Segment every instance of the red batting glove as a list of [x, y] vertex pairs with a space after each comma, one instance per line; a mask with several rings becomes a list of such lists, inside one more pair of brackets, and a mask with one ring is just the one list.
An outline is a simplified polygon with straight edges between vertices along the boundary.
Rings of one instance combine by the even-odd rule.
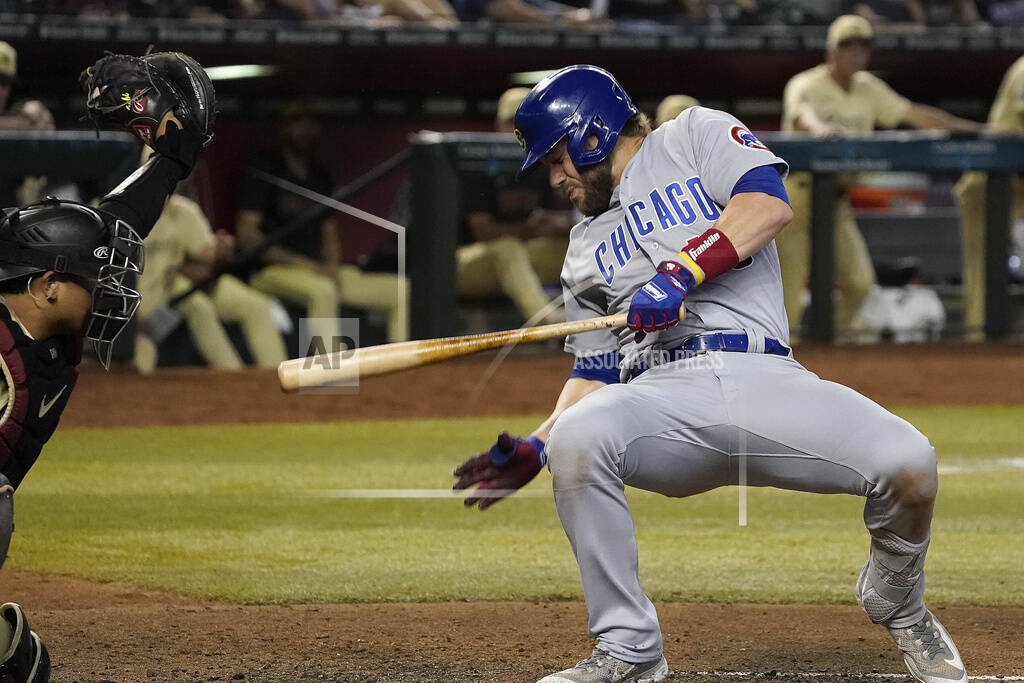
[[464, 500], [466, 506], [478, 505], [481, 511], [531, 482], [543, 466], [542, 454], [543, 442], [536, 438], [520, 439], [503, 432], [489, 451], [470, 458], [454, 471], [454, 476], [459, 477], [452, 489], [458, 491], [479, 484], [476, 489], [468, 494]]

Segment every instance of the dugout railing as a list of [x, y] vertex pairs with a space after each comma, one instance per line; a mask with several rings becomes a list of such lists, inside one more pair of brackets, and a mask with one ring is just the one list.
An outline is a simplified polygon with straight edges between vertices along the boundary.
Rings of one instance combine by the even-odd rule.
[[[1024, 171], [1024, 135], [956, 135], [914, 131], [889, 131], [863, 137], [822, 139], [800, 134], [760, 133], [759, 137], [790, 164], [791, 171], [809, 171], [812, 175], [811, 299], [805, 336], [822, 341], [834, 340], [832, 300], [834, 235], [832, 229], [839, 174], [864, 171], [987, 172], [986, 277], [985, 331], [990, 340], [1004, 338], [1011, 331], [1009, 277], [1007, 265], [1011, 210], [1010, 177]], [[494, 133], [449, 133], [423, 132], [410, 136], [413, 212], [409, 235], [411, 294], [411, 330], [413, 338], [430, 338], [458, 334], [454, 254], [462, 218], [460, 176], [471, 173], [515, 171], [521, 162], [522, 150], [511, 135]]]
[[0, 131], [0, 179], [11, 181], [30, 176], [45, 176], [51, 185], [67, 182], [95, 181], [101, 183], [123, 169], [125, 177], [138, 163], [138, 139], [126, 132], [105, 132], [99, 138], [95, 131]]

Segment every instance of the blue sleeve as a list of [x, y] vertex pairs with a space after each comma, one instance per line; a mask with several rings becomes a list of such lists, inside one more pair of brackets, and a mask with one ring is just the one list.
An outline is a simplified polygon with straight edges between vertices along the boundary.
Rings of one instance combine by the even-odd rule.
[[766, 165], [753, 168], [741, 176], [732, 189], [731, 197], [739, 193], [754, 192], [764, 193], [778, 198], [785, 202], [790, 204], [780, 173], [779, 169], [772, 165]]
[[570, 378], [579, 378], [598, 381], [608, 384], [619, 383], [619, 366], [622, 358], [620, 352], [613, 351], [598, 355], [577, 356]]

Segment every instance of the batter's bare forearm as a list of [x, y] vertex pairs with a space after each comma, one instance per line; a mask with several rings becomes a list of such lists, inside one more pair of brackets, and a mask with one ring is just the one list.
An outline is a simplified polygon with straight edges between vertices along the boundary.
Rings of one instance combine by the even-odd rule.
[[531, 435], [536, 437], [546, 442], [553, 426], [558, 417], [566, 410], [587, 395], [605, 386], [605, 383], [595, 380], [590, 380], [574, 377], [567, 380], [560, 394], [555, 407], [551, 414]]
[[715, 226], [720, 231], [727, 236], [734, 248], [740, 261], [753, 255], [765, 247], [793, 218], [792, 209], [787, 203], [774, 196], [757, 192], [736, 194], [727, 204]]

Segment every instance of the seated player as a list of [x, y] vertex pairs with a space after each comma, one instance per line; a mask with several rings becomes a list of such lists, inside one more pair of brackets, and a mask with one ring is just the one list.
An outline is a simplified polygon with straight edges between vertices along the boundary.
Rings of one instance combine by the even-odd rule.
[[[310, 322], [310, 332], [323, 340], [337, 334], [336, 319], [339, 304], [343, 303], [369, 310], [382, 310], [387, 314], [387, 341], [396, 342], [408, 339], [408, 282], [394, 274], [364, 272], [355, 266], [340, 264], [341, 250], [335, 220], [330, 219], [310, 220], [264, 252], [263, 267], [250, 277], [250, 284], [257, 290], [303, 309]], [[314, 109], [307, 101], [295, 100], [282, 111], [279, 146], [256, 155], [251, 168], [285, 180], [323, 195], [329, 195], [334, 187], [330, 170], [315, 157], [316, 147], [321, 140], [321, 129]], [[273, 185], [251, 173], [246, 173], [240, 187], [235, 231], [242, 249], [251, 249], [271, 232], [281, 228], [317, 205], [314, 201]]]
[[[214, 267], [231, 259], [235, 252], [233, 236], [223, 232], [215, 234], [198, 204], [177, 192], [170, 197], [160, 218], [144, 242], [147, 266], [139, 281], [139, 290], [143, 297], [138, 313], [139, 319], [144, 322], [159, 308], [173, 298], [193, 288], [194, 283], [210, 276]], [[274, 368], [287, 357], [281, 335], [274, 325], [269, 298], [230, 274], [222, 274], [205, 290], [195, 291], [175, 305], [176, 312], [183, 316], [198, 350], [210, 367], [222, 369], [240, 369], [244, 364], [227, 334], [223, 322], [238, 323], [257, 366]], [[157, 365], [157, 342], [148, 335], [140, 334], [136, 337], [135, 363], [140, 372], [151, 373]]]

